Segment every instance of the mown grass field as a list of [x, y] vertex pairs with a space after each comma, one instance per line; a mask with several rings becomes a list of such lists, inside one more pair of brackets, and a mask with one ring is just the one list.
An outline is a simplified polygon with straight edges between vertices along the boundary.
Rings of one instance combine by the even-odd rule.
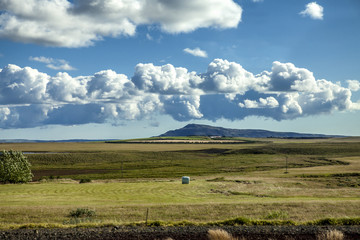
[[[33, 166], [34, 177], [37, 181], [27, 184], [15, 184], [0, 185], [0, 228], [8, 228], [15, 225], [52, 223], [66, 225], [70, 222], [69, 212], [78, 208], [88, 208], [96, 211], [96, 216], [86, 220], [98, 224], [110, 223], [119, 224], [145, 221], [148, 210], [148, 220], [208, 222], [239, 217], [269, 220], [290, 220], [302, 222], [325, 218], [360, 217], [360, 138], [349, 138], [344, 139], [298, 140], [270, 139], [238, 144], [190, 144], [92, 143], [47, 143], [1, 144], [0, 148], [32, 152], [27, 155]], [[191, 176], [190, 185], [181, 185], [181, 176]], [[79, 179], [92, 179], [91, 183], [79, 184]], [[286, 158], [288, 169], [286, 174]]]

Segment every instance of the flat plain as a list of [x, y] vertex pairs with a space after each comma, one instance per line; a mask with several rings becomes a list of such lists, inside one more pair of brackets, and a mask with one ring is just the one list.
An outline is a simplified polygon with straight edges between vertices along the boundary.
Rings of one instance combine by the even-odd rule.
[[[24, 151], [32, 165], [34, 181], [27, 184], [0, 184], [0, 228], [11, 228], [34, 224], [55, 224], [60, 227], [75, 224], [69, 216], [70, 211], [80, 208], [90, 209], [96, 212], [95, 216], [84, 221], [91, 224], [125, 224], [148, 221], [207, 223], [240, 217], [263, 220], [290, 220], [300, 223], [326, 218], [355, 218], [360, 216], [360, 146], [360, 138], [338, 138], [334, 139], [243, 139], [237, 144], [215, 143], [131, 143], [127, 142], [109, 143], [102, 142], [78, 143], [27, 143], [1, 144], [0, 149]], [[190, 184], [181, 184], [181, 176], [187, 176], [191, 178]], [[91, 179], [89, 183], [79, 184], [80, 179]]]

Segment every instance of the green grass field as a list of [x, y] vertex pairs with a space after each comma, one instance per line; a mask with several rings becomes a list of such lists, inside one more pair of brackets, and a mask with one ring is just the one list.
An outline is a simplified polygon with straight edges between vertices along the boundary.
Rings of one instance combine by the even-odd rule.
[[[302, 140], [260, 139], [244, 144], [173, 144], [83, 143], [47, 143], [1, 144], [0, 148], [18, 150], [32, 153], [27, 155], [32, 165], [35, 182], [24, 184], [12, 184], [0, 185], [0, 229], [29, 224], [69, 224], [69, 212], [78, 208], [88, 208], [96, 211], [96, 216], [87, 220], [96, 224], [120, 224], [145, 221], [147, 211], [149, 220], [174, 221], [209, 222], [239, 217], [269, 220], [292, 220], [300, 223], [323, 218], [354, 218], [360, 216], [360, 138]], [[181, 184], [181, 176], [191, 176], [190, 185]], [[92, 179], [91, 183], [79, 184], [79, 179]], [[286, 174], [286, 158], [288, 170]]]

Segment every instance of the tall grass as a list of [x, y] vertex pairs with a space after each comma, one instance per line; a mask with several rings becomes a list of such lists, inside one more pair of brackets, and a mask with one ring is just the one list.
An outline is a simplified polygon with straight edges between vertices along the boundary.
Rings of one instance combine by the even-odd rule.
[[317, 235], [317, 240], [342, 240], [344, 239], [344, 235], [341, 231], [335, 230], [329, 230], [325, 232]]
[[230, 234], [226, 231], [222, 229], [214, 229], [216, 230], [211, 229], [208, 231], [208, 235], [207, 235], [209, 240], [238, 240], [238, 238], [235, 238]]

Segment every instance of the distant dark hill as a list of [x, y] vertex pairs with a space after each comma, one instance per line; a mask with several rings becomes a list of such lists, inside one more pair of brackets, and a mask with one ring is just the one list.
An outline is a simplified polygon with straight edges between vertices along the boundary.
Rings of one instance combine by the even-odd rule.
[[0, 139], [0, 143], [36, 143], [55, 142], [98, 142], [111, 141], [116, 139], [76, 139], [58, 140], [41, 140], [23, 139]]
[[260, 138], [320, 138], [341, 137], [345, 136], [334, 135], [314, 134], [299, 133], [291, 132], [276, 132], [264, 130], [248, 129], [231, 129], [206, 125], [193, 124], [189, 124], [184, 127], [179, 129], [169, 131], [159, 136], [161, 137], [178, 136], [211, 136], [234, 137]]

